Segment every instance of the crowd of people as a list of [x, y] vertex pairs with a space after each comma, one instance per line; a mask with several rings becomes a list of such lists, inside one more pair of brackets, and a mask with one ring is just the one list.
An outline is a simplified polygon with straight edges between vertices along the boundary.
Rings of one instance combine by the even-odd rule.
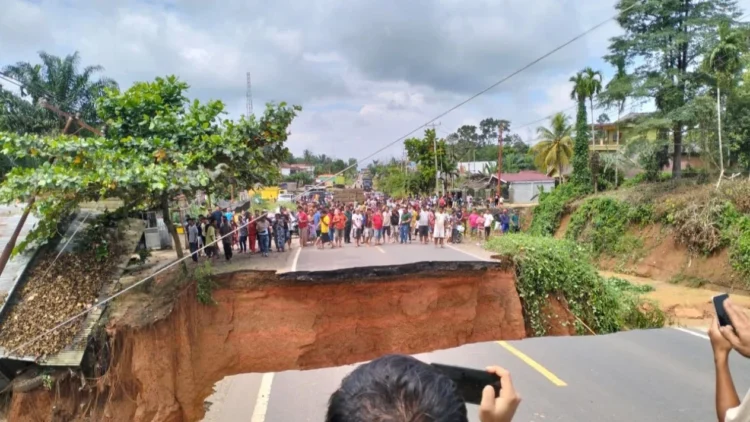
[[193, 218], [188, 216], [185, 223], [186, 239], [194, 262], [198, 261], [201, 248], [206, 244], [205, 255], [211, 259], [219, 259], [221, 251], [228, 262], [235, 254], [258, 254], [267, 258], [271, 251], [286, 252], [292, 249], [292, 235], [297, 233], [300, 247], [341, 248], [346, 244], [353, 244], [357, 247], [390, 244], [410, 244], [416, 241], [422, 244], [433, 244], [437, 247], [444, 247], [446, 243], [460, 243], [467, 235], [473, 239], [487, 240], [490, 236], [520, 230], [518, 215], [504, 207], [501, 199], [485, 201], [489, 206], [481, 208], [471, 198], [452, 194], [395, 199], [371, 193], [361, 202], [343, 203], [330, 197], [319, 197], [298, 200], [294, 211], [281, 206], [274, 212], [259, 210], [238, 212], [217, 207], [212, 212]]
[[488, 239], [494, 232], [501, 234], [520, 229], [518, 215], [505, 208], [488, 208], [480, 209], [472, 204], [471, 197], [467, 197], [467, 203], [456, 199], [454, 195], [412, 198], [397, 200], [371, 194], [361, 203], [344, 204], [333, 200], [331, 204], [316, 202], [299, 202], [295, 218], [298, 223], [300, 234], [300, 246], [304, 247], [311, 243], [321, 249], [328, 245], [332, 248], [341, 248], [345, 244], [352, 243], [358, 246], [375, 246], [390, 243], [410, 244], [416, 240], [423, 244], [433, 243], [437, 247], [444, 247], [445, 243], [460, 243], [467, 229], [472, 238]]
[[291, 229], [292, 215], [282, 207], [275, 215], [261, 210], [237, 212], [217, 207], [208, 215], [199, 215], [197, 220], [188, 215], [185, 225], [187, 241], [194, 262], [198, 262], [200, 254], [199, 250], [205, 246], [203, 250], [208, 259], [218, 260], [220, 253], [220, 244], [226, 261], [233, 259], [235, 249], [240, 254], [253, 254], [257, 253], [264, 257], [268, 257], [272, 247], [278, 252], [283, 252], [291, 250], [292, 242]]

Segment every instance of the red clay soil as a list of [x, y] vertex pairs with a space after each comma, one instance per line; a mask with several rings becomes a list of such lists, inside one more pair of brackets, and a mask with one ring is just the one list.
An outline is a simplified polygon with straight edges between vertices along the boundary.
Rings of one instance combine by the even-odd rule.
[[[413, 354], [483, 341], [520, 339], [527, 336], [521, 301], [516, 291], [513, 270], [494, 267], [474, 270], [420, 272], [363, 280], [359, 277], [331, 282], [310, 280], [282, 281], [270, 273], [238, 273], [219, 276], [219, 289], [214, 292], [217, 306], [203, 306], [196, 301], [194, 286], [179, 294], [170, 315], [147, 326], [135, 327], [120, 322], [109, 327], [113, 352], [111, 370], [99, 383], [100, 398], [84, 415], [74, 409], [84, 406], [54, 405], [65, 399], [43, 389], [14, 395], [10, 412], [12, 421], [54, 421], [54, 413], [65, 412], [64, 420], [160, 422], [199, 421], [204, 415], [204, 399], [211, 394], [213, 385], [227, 375], [337, 366], [368, 360], [387, 353]], [[563, 301], [553, 301], [548, 310], [550, 317], [569, 314]], [[561, 321], [560, 327], [551, 327], [551, 334], [571, 334], [570, 329]]]
[[[723, 249], [709, 256], [691, 254], [685, 247], [675, 241], [675, 237], [671, 230], [658, 224], [654, 224], [641, 228], [632, 228], [630, 233], [641, 239], [645, 253], [643, 257], [625, 264], [625, 270], [640, 277], [649, 278], [662, 281], [670, 281], [676, 278], [696, 278], [717, 286], [747, 290], [746, 284], [742, 277], [733, 270], [730, 263], [728, 249]], [[611, 270], [617, 270], [617, 258], [600, 259], [599, 265], [602, 269]]]

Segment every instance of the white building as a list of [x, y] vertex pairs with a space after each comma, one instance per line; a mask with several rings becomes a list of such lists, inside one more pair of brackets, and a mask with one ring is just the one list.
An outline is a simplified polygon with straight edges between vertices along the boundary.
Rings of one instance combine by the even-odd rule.
[[309, 173], [310, 175], [314, 175], [314, 171], [315, 167], [313, 165], [303, 164], [281, 164], [280, 168], [282, 176], [288, 176], [296, 173], [305, 172]]

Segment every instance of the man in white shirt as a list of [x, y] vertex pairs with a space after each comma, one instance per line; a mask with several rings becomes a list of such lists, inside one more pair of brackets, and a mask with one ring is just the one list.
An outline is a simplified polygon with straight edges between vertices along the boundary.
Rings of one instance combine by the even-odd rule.
[[750, 421], [750, 390], [740, 402], [729, 367], [728, 360], [732, 348], [745, 358], [750, 358], [750, 319], [744, 311], [732, 303], [728, 298], [724, 303], [724, 307], [731, 321], [731, 326], [719, 327], [717, 319], [714, 319], [708, 333], [713, 348], [716, 374], [716, 395], [715, 399], [717, 416], [718, 420], [724, 422], [745, 422]]
[[420, 210], [418, 220], [418, 227], [419, 233], [420, 243], [427, 244], [429, 243], [428, 237], [429, 231], [429, 210], [425, 207]]
[[359, 247], [363, 232], [363, 217], [358, 207], [352, 217], [352, 226], [354, 233], [355, 242], [357, 247]]
[[483, 216], [484, 220], [485, 241], [486, 240], [488, 240], [490, 235], [492, 224], [494, 220], [494, 219], [493, 215], [489, 212], [488, 208]]

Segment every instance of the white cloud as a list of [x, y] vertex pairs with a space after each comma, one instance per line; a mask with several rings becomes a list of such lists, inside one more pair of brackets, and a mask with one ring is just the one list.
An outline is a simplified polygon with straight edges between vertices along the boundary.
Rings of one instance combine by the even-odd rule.
[[[133, 82], [174, 73], [191, 85], [191, 96], [224, 100], [233, 118], [245, 111], [246, 72], [251, 71], [256, 114], [266, 101], [288, 101], [305, 107], [291, 128], [290, 147], [296, 155], [307, 149], [343, 158], [364, 157], [416, 129], [421, 134], [421, 125], [588, 28], [614, 14], [615, 0], [501, 0], [412, 0], [407, 2], [366, 0], [317, 0], [301, 3], [297, 1], [224, 0], [219, 7], [206, 7], [205, 1], [191, 0], [108, 2], [93, 0], [3, 0], [0, 10], [0, 65], [35, 60], [39, 50], [63, 56], [79, 49], [84, 65], [103, 64], [106, 74], [127, 87]], [[442, 135], [464, 124], [476, 124], [484, 117], [506, 118], [517, 126], [571, 106], [569, 76], [587, 65], [612, 73], [600, 58], [606, 51], [610, 38], [621, 31], [615, 22], [611, 22], [439, 120]], [[398, 144], [379, 155], [402, 154]], [[520, 130], [528, 139], [536, 125]], [[740, 5], [749, 8], [750, 0], [741, 0]]]

